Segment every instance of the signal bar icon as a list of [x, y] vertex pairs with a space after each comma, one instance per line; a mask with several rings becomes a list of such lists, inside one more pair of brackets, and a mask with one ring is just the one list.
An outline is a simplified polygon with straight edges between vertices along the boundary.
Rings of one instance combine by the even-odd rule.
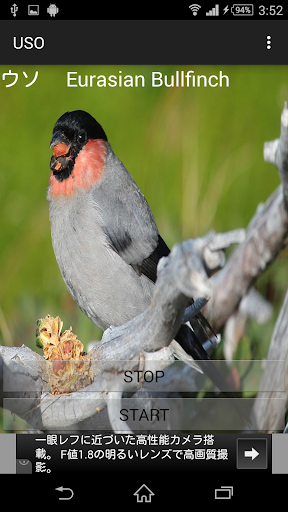
[[206, 11], [206, 16], [219, 16], [219, 4], [216, 4], [214, 8], [213, 8], [207, 12]]

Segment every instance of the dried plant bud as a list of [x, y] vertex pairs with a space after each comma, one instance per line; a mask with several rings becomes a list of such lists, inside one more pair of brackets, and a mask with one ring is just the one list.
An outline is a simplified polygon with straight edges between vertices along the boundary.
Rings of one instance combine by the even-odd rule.
[[81, 389], [89, 385], [93, 381], [92, 373], [91, 362], [83, 350], [84, 348], [82, 343], [72, 331], [72, 327], [61, 334], [63, 323], [59, 317], [54, 318], [48, 314], [44, 319], [37, 320], [36, 343], [38, 347], [43, 349], [44, 355], [48, 365], [48, 374], [50, 387], [53, 394], [57, 394], [71, 392]]

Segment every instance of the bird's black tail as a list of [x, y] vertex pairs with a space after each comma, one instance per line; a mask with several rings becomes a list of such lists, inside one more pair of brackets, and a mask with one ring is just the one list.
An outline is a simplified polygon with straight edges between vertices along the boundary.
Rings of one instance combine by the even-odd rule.
[[252, 423], [239, 401], [229, 387], [227, 383], [209, 357], [206, 351], [191, 328], [187, 325], [182, 325], [175, 338], [188, 355], [189, 354], [196, 361], [201, 369], [219, 389], [222, 392], [229, 398], [233, 398], [232, 402], [238, 414], [245, 422], [247, 426], [251, 427]]

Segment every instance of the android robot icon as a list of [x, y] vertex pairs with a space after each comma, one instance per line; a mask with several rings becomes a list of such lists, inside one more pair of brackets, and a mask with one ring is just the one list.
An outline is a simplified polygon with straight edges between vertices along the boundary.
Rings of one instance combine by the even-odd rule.
[[57, 4], [50, 4], [48, 8], [47, 9], [48, 14], [52, 17], [55, 17], [59, 12], [59, 8], [55, 5]]

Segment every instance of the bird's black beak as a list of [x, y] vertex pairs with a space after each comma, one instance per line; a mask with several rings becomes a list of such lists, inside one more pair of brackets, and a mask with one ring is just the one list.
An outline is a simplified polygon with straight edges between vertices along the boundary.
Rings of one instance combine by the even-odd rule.
[[50, 143], [50, 148], [54, 148], [59, 144], [63, 144], [67, 146], [68, 149], [70, 147], [70, 143], [66, 136], [62, 133], [60, 131], [56, 131], [53, 135], [51, 140]]
[[50, 148], [53, 148], [53, 155], [50, 162], [50, 169], [57, 173], [61, 171], [67, 167], [69, 160], [70, 142], [64, 134], [57, 130], [53, 135], [50, 144]]

